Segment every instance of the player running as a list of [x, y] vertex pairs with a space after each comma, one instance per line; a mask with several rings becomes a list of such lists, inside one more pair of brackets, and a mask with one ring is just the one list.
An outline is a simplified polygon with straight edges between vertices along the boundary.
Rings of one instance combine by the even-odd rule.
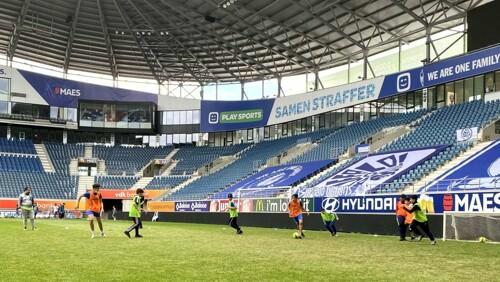
[[91, 234], [91, 239], [95, 238], [94, 227], [94, 218], [97, 222], [99, 227], [101, 234], [100, 232], [101, 237], [106, 237], [104, 232], [103, 227], [101, 220], [101, 212], [103, 211], [102, 196], [100, 192], [99, 193], [100, 188], [100, 184], [93, 184], [91, 192], [87, 192], [80, 196], [79, 197], [77, 202], [76, 209], [80, 208], [79, 207], [80, 201], [83, 196], [87, 199], [86, 202], [85, 214], [87, 215], [90, 226]]
[[28, 219], [30, 219], [32, 231], [36, 229], [35, 225], [34, 212], [35, 201], [33, 196], [31, 187], [27, 186], [26, 188], [25, 186], [23, 193], [21, 193], [19, 197], [18, 206], [21, 210], [21, 214], [23, 218], [24, 228], [24, 230], [27, 230], [27, 223]]
[[325, 210], [326, 209], [321, 209], [321, 213], [320, 214], [322, 218], [323, 223], [325, 227], [331, 234], [331, 236], [336, 236], [337, 231], [336, 229], [335, 222], [339, 219], [336, 213], [334, 212], [330, 213]]
[[129, 217], [132, 218], [133, 224], [123, 232], [129, 239], [130, 237], [130, 232], [135, 229], [135, 237], [138, 238], [142, 238], [143, 236], [139, 234], [139, 230], [142, 224], [140, 217], [141, 217], [141, 212], [143, 208], [144, 201], [143, 193], [144, 195], [144, 190], [140, 188], [139, 187], [136, 191], [136, 195], [134, 195], [129, 213]]
[[299, 239], [301, 239], [305, 238], [305, 236], [303, 232], [303, 212], [305, 212], [302, 203], [299, 199], [298, 194], [293, 194], [291, 200], [288, 205], [289, 218], [290, 217], [291, 218], [295, 221], [298, 234], [300, 234]]
[[229, 225], [233, 228], [235, 229], [237, 234], [242, 234], [243, 232], [237, 223], [238, 215], [237, 207], [236, 206], [233, 200], [233, 196], [232, 193], [229, 193], [227, 197], [228, 197], [228, 206], [226, 209], [227, 212], [229, 212]]
[[[429, 227], [427, 217], [425, 213], [421, 208], [419, 203], [417, 201], [418, 197], [415, 195], [410, 197], [410, 203], [413, 205], [410, 210], [408, 207], [403, 207], [406, 211], [413, 214], [413, 220], [411, 224], [411, 229], [415, 232], [420, 233], [419, 226], [423, 232], [428, 236], [431, 241], [431, 245], [435, 245], [436, 241]], [[419, 241], [422, 240], [423, 236], [419, 234], [418, 239]]]

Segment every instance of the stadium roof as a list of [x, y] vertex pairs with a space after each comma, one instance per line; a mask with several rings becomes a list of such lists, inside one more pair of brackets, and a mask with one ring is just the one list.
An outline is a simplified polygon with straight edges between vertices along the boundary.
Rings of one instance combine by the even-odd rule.
[[436, 1], [414, 0], [173, 0], [1, 0], [0, 5], [0, 51], [5, 51], [11, 60], [14, 56], [68, 69], [131, 77], [154, 79], [160, 82], [168, 80], [208, 82], [221, 81], [248, 81], [315, 71], [346, 64], [348, 60], [361, 60], [363, 56], [377, 53], [396, 47], [401, 42], [409, 42], [426, 36], [426, 29], [435, 32], [462, 24], [467, 11], [487, 1], [475, 0], [448, 0]]

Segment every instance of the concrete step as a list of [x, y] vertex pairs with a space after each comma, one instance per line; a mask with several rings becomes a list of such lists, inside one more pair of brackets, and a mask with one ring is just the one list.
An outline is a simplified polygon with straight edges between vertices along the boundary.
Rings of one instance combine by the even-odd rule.
[[92, 158], [93, 156], [93, 147], [89, 145], [87, 145], [85, 146], [84, 157], [87, 158]]
[[92, 188], [92, 185], [96, 182], [94, 182], [95, 180], [93, 176], [81, 176], [79, 177], [78, 186], [78, 191], [77, 195], [81, 195], [87, 191], [87, 190]]
[[130, 188], [134, 190], [140, 188], [144, 189], [153, 179], [153, 177], [143, 177], [141, 178]]
[[55, 170], [52, 162], [44, 144], [35, 144], [34, 146], [37, 154], [42, 164], [42, 166], [45, 172], [55, 172]]

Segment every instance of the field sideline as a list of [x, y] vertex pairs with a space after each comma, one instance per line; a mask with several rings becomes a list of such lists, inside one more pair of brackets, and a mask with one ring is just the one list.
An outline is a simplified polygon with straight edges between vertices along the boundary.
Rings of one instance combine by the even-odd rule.
[[244, 228], [245, 234], [237, 237], [227, 226], [190, 224], [144, 222], [143, 239], [127, 239], [122, 232], [130, 222], [104, 221], [107, 238], [90, 239], [87, 222], [82, 220], [38, 220], [38, 231], [22, 231], [20, 220], [2, 219], [0, 223], [2, 254], [0, 258], [1, 273], [0, 280], [7, 281], [170, 281], [216, 280], [253, 281], [285, 280], [306, 281], [382, 281], [463, 281], [467, 280], [482, 281], [499, 281], [500, 245], [474, 243], [439, 241], [437, 246], [430, 246], [428, 238], [420, 242], [399, 242], [397, 237], [340, 233], [338, 237], [332, 238], [327, 232], [307, 231], [305, 240], [292, 239], [292, 231], [260, 228]]

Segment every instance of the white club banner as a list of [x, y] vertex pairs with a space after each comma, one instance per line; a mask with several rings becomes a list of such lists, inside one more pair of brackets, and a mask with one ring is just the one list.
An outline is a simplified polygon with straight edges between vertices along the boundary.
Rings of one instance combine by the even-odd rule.
[[345, 196], [362, 195], [376, 188], [380, 185], [389, 182], [400, 175], [415, 167], [427, 159], [443, 150], [445, 147], [434, 147], [403, 151], [385, 153], [367, 156], [323, 181], [313, 188], [315, 196]]
[[478, 138], [478, 127], [473, 127], [471, 128], [467, 128], [456, 130], [457, 142], [462, 142], [474, 140]]

